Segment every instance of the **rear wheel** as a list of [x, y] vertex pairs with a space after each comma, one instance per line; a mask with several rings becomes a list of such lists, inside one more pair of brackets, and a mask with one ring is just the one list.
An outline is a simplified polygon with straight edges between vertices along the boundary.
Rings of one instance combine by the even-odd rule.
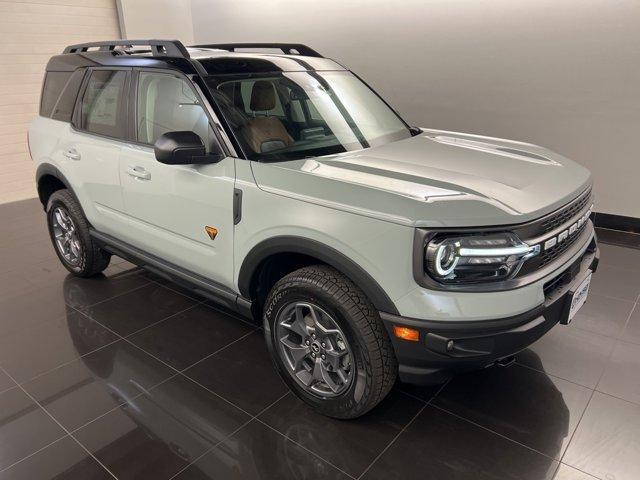
[[109, 264], [111, 255], [99, 248], [89, 234], [89, 225], [79, 204], [73, 195], [67, 189], [55, 191], [51, 196], [47, 204], [47, 218], [50, 236], [57, 255], [65, 268], [77, 276], [86, 277], [93, 276], [103, 271]]
[[337, 418], [355, 418], [368, 412], [387, 395], [397, 377], [397, 364], [391, 343], [377, 312], [367, 297], [347, 278], [331, 267], [320, 265], [300, 269], [282, 278], [273, 288], [265, 304], [265, 335], [276, 366], [282, 377], [296, 395], [322, 414]]

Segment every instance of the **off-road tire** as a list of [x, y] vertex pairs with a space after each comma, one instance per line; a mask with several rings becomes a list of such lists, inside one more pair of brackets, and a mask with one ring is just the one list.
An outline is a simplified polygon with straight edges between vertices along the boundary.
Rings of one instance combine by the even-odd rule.
[[[325, 265], [317, 265], [302, 268], [287, 275], [276, 283], [269, 294], [264, 307], [264, 324], [266, 341], [279, 374], [295, 394], [321, 414], [338, 419], [351, 419], [364, 415], [382, 401], [392, 388], [397, 376], [397, 362], [391, 342], [376, 309], [362, 291], [349, 279], [333, 268]], [[319, 306], [331, 315], [347, 338], [352, 354], [351, 365], [355, 369], [352, 373], [351, 382], [346, 391], [338, 396], [323, 398], [301, 385], [290, 372], [290, 368], [283, 360], [278, 352], [279, 341], [276, 337], [276, 322], [284, 308], [293, 302], [309, 302]]]
[[[107, 268], [110, 262], [111, 254], [101, 249], [91, 237], [89, 231], [89, 224], [85, 216], [79, 203], [73, 194], [68, 189], [61, 189], [53, 193], [48, 200], [46, 209], [49, 234], [55, 251], [64, 267], [73, 274], [80, 277], [91, 277], [97, 275]], [[76, 266], [71, 264], [64, 257], [57, 246], [54, 234], [53, 212], [58, 207], [62, 207], [72, 219], [77, 234], [77, 238], [82, 248], [79, 262]]]

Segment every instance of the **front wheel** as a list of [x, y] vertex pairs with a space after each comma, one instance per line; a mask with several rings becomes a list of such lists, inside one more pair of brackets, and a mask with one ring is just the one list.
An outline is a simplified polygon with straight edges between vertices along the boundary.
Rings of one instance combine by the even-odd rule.
[[266, 301], [264, 318], [266, 340], [279, 373], [296, 395], [322, 414], [336, 418], [356, 418], [368, 412], [386, 396], [393, 385], [397, 375], [397, 363], [390, 340], [376, 310], [364, 293], [342, 274], [329, 266], [319, 265], [300, 269], [289, 274], [276, 283]]

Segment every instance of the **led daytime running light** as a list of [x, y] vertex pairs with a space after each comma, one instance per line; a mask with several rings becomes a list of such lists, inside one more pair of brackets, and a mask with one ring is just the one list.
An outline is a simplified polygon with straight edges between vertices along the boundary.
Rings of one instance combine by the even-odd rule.
[[516, 256], [527, 255], [533, 253], [537, 253], [540, 249], [538, 245], [532, 246], [524, 244], [520, 246], [500, 248], [459, 248], [457, 254], [462, 257], [491, 257], [496, 256], [496, 257], [516, 255]]

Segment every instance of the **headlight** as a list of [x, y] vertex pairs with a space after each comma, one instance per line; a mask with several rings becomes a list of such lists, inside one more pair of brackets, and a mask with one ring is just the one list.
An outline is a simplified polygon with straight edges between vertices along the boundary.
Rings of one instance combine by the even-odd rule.
[[428, 274], [438, 282], [448, 284], [456, 284], [495, 281], [504, 280], [515, 276], [525, 260], [538, 254], [540, 250], [540, 245], [530, 246], [523, 242], [513, 233], [498, 233], [483, 235], [437, 236], [430, 240], [425, 249], [425, 267]]

